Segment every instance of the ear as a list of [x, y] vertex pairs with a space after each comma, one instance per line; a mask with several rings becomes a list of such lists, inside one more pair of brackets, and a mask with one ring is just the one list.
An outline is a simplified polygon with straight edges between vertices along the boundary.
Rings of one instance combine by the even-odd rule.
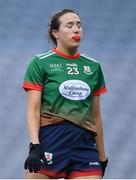
[[52, 32], [53, 36], [57, 39], [59, 39], [59, 35], [57, 30], [53, 29]]

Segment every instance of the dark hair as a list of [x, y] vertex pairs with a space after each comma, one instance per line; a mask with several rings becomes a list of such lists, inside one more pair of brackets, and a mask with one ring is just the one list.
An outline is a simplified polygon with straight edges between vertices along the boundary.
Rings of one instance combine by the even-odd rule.
[[68, 13], [73, 13], [78, 15], [77, 12], [72, 9], [64, 9], [60, 11], [59, 11], [51, 17], [50, 16], [48, 27], [48, 33], [49, 37], [52, 41], [54, 45], [57, 45], [57, 43], [56, 39], [53, 34], [52, 31], [53, 30], [58, 30], [60, 25], [60, 23], [59, 18], [65, 14]]

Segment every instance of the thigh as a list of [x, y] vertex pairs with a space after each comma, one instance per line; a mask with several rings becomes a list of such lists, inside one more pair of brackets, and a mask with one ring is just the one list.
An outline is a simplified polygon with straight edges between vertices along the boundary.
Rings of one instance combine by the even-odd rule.
[[85, 132], [81, 134], [80, 139], [75, 146], [72, 151], [72, 162], [70, 165], [68, 177], [71, 178], [86, 179], [90, 178], [93, 179], [93, 178], [97, 179], [101, 179], [102, 174], [101, 165], [99, 158], [99, 156], [98, 151], [96, 147], [95, 138], [90, 134]]
[[53, 178], [53, 177], [58, 178], [65, 178], [67, 169], [67, 165], [69, 164], [70, 158], [70, 148], [69, 148], [71, 145], [71, 136], [73, 136], [69, 133], [69, 129], [67, 127], [67, 123], [62, 124], [53, 125], [45, 127], [44, 127], [40, 129], [40, 135], [39, 140], [40, 138], [40, 144], [43, 151], [45, 155], [46, 161], [46, 165], [45, 163], [44, 167], [37, 173], [46, 174]]
[[98, 179], [102, 179], [101, 176], [81, 176], [83, 177], [71, 178], [74, 179], [95, 179], [93, 180]]
[[88, 154], [88, 159], [86, 155], [84, 156], [87, 158], [83, 158], [83, 154], [82, 152], [82, 156], [81, 158], [80, 154], [76, 155], [75, 159], [71, 165], [70, 163], [70, 166], [68, 174], [68, 178], [72, 178], [85, 179], [91, 178], [89, 179], [101, 179], [102, 175], [102, 172], [100, 162], [95, 156], [93, 159], [91, 155], [91, 159]]
[[50, 177], [49, 176], [37, 173], [28, 173], [30, 172], [26, 173], [25, 172], [24, 179], [50, 179]]

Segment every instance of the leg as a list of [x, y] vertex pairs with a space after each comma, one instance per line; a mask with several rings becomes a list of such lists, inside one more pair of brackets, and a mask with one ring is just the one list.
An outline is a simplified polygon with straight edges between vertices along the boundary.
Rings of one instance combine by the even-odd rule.
[[95, 179], [93, 180], [98, 179], [102, 179], [101, 176], [84, 176], [80, 177], [72, 178], [73, 179]]
[[51, 179], [49, 176], [37, 173], [31, 173], [27, 172], [29, 173], [25, 173], [25, 175], [24, 179]]
[[81, 135], [82, 141], [80, 140], [76, 147], [73, 149], [72, 154], [72, 159], [74, 163], [72, 164], [70, 164], [70, 169], [68, 173], [68, 178], [71, 179], [102, 179], [102, 173], [101, 166], [99, 158], [99, 156], [95, 142], [95, 138], [94, 137], [91, 133], [81, 130], [79, 132], [79, 138], [80, 138]]

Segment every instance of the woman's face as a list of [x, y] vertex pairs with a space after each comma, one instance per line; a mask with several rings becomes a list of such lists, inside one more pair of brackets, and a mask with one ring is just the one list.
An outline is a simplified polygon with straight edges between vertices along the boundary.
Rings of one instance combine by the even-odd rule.
[[80, 43], [82, 36], [82, 29], [80, 20], [78, 16], [79, 15], [77, 15], [73, 13], [68, 13], [64, 14], [64, 15], [60, 17], [59, 22], [60, 20], [60, 26], [58, 30], [54, 32], [54, 35], [57, 41], [57, 47], [59, 46], [64, 48], [68, 48], [77, 47], [81, 44]]

